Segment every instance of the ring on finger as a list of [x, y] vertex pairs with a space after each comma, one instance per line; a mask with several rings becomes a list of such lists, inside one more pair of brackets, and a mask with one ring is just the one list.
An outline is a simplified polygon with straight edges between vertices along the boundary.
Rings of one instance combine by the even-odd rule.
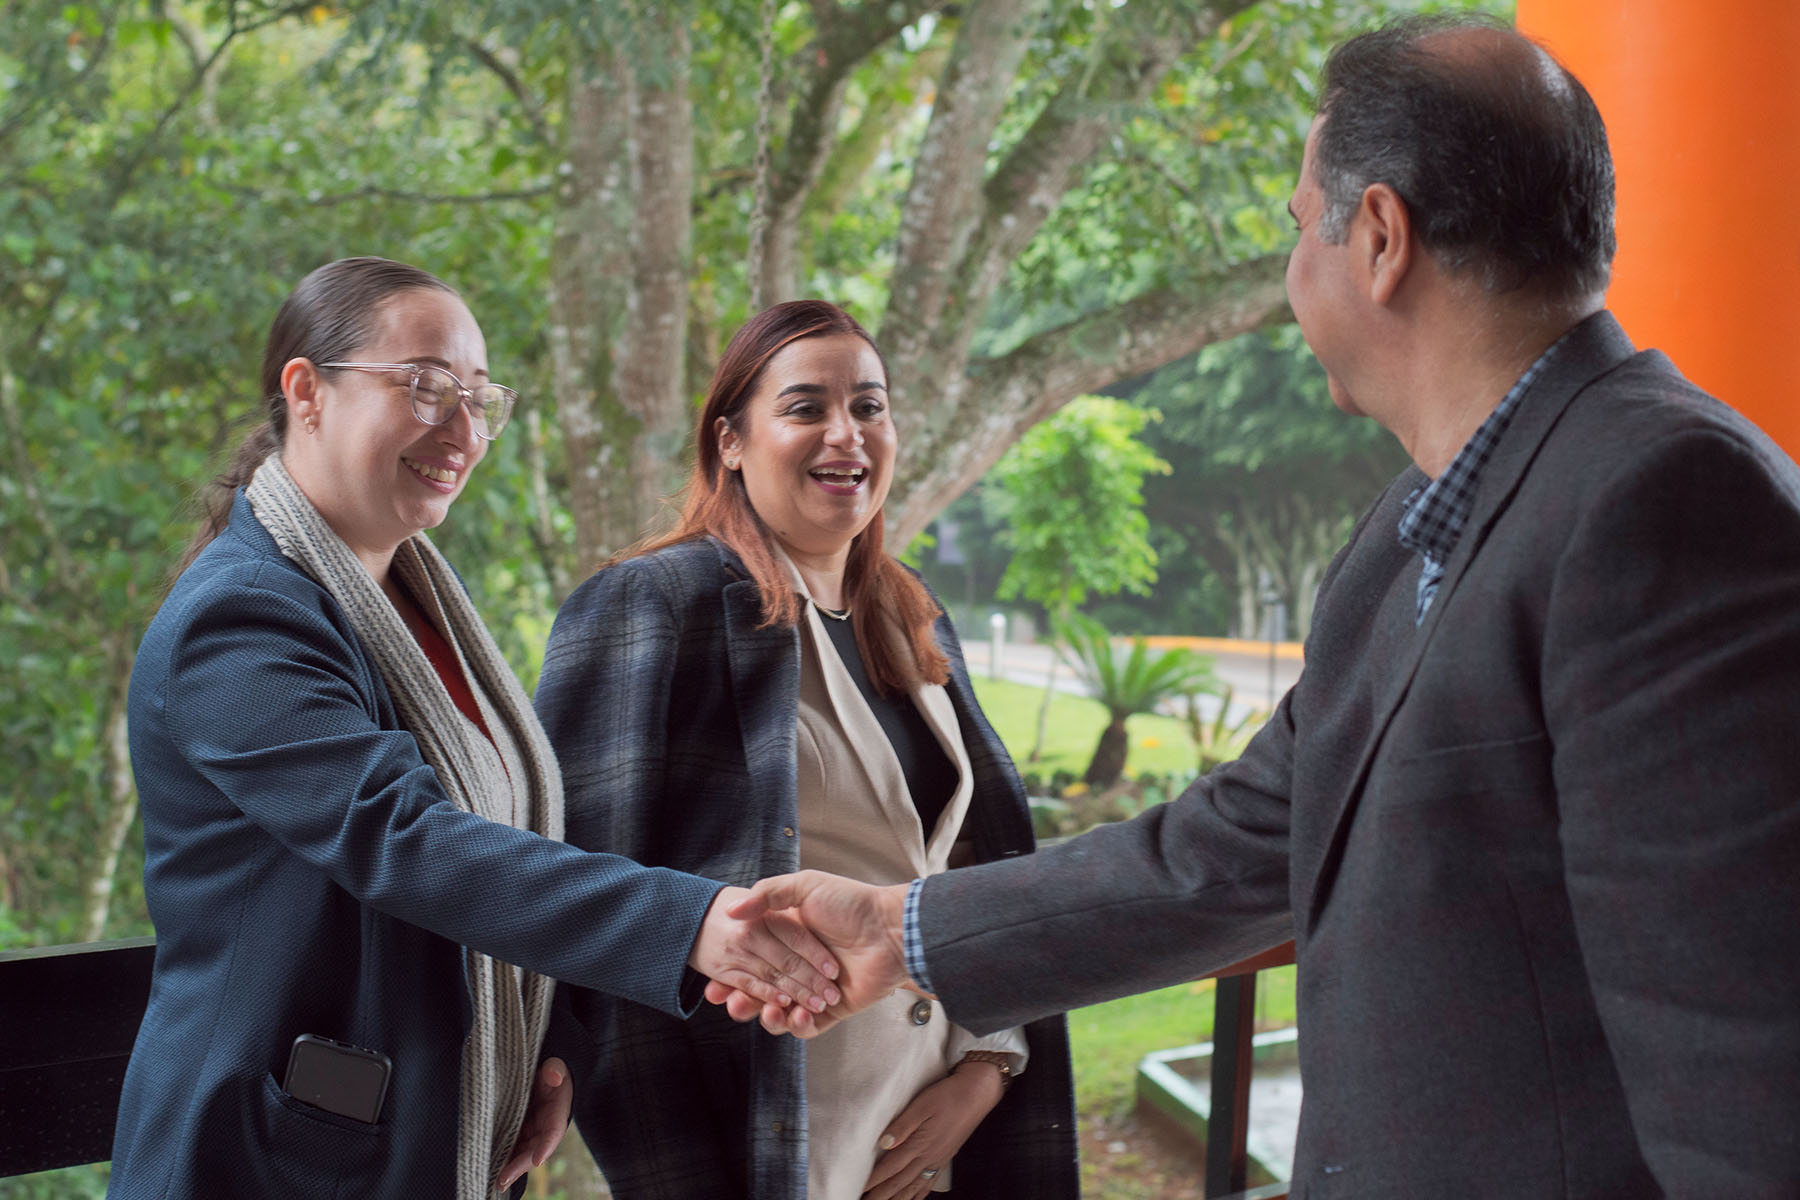
[[928, 1180], [933, 1180], [940, 1172], [941, 1168], [927, 1168], [921, 1171], [920, 1179]]

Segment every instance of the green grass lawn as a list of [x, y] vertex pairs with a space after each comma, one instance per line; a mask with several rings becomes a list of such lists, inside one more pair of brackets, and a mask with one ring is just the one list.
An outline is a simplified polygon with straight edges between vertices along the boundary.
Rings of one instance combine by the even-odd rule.
[[[1135, 1103], [1135, 1073], [1142, 1058], [1151, 1052], [1212, 1040], [1214, 983], [1205, 980], [1122, 998], [1068, 1014], [1078, 1113], [1085, 1123], [1123, 1118]], [[1058, 769], [1083, 774], [1107, 719], [1105, 711], [1095, 700], [1060, 692], [1053, 698], [1044, 755], [1035, 764], [1024, 761], [1035, 737], [1043, 689], [977, 677], [973, 681], [978, 700], [1022, 772], [1035, 772], [1046, 779]], [[1198, 757], [1184, 721], [1155, 715], [1136, 715], [1127, 721], [1131, 739], [1126, 773], [1190, 774]], [[1294, 1024], [1295, 974], [1292, 966], [1259, 974], [1256, 1006], [1258, 1031]], [[1108, 1185], [1090, 1177], [1083, 1192], [1100, 1200], [1117, 1200]]]
[[[1043, 688], [978, 677], [972, 680], [979, 703], [1023, 773], [1035, 772], [1047, 779], [1057, 770], [1067, 770], [1078, 776], [1085, 772], [1108, 717], [1101, 704], [1085, 697], [1059, 692], [1052, 699], [1044, 753], [1035, 764], [1025, 760], [1035, 738]], [[1179, 719], [1143, 713], [1127, 720], [1130, 743], [1126, 766], [1127, 775], [1153, 771], [1159, 774], [1193, 773], [1198, 759], [1185, 723]]]
[[[1068, 1020], [1075, 1074], [1077, 1110], [1084, 1115], [1122, 1116], [1132, 1108], [1135, 1070], [1147, 1053], [1212, 1040], [1215, 983], [1209, 979], [1128, 997], [1070, 1012]], [[1295, 980], [1293, 966], [1262, 972], [1257, 976], [1257, 1031], [1291, 1026], [1294, 1020]]]

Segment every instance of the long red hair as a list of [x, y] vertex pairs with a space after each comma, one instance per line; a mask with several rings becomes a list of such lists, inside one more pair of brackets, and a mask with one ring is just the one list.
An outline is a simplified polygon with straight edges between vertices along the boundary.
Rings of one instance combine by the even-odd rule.
[[[763, 627], [796, 625], [803, 609], [776, 552], [774, 535], [753, 508], [740, 473], [724, 468], [715, 431], [720, 417], [741, 437], [745, 437], [744, 414], [770, 359], [785, 345], [802, 338], [849, 333], [862, 338], [882, 357], [870, 334], [841, 308], [819, 299], [779, 303], [758, 313], [735, 333], [717, 366], [697, 423], [695, 463], [679, 519], [672, 531], [646, 539], [618, 555], [615, 562], [709, 535], [721, 541], [739, 556], [760, 591]], [[901, 694], [922, 683], [946, 683], [948, 663], [932, 630], [941, 611], [922, 583], [884, 551], [883, 515], [879, 510], [852, 542], [846, 564], [845, 598], [860, 618], [855, 624], [857, 644], [870, 679], [883, 694]]]

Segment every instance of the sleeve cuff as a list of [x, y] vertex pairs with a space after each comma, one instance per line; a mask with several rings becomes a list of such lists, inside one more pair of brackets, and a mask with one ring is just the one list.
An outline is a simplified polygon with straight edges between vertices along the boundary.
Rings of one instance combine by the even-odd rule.
[[919, 899], [924, 880], [918, 878], [910, 885], [905, 898], [903, 920], [903, 935], [906, 970], [916, 985], [928, 993], [936, 993], [926, 973], [924, 949], [919, 926]]

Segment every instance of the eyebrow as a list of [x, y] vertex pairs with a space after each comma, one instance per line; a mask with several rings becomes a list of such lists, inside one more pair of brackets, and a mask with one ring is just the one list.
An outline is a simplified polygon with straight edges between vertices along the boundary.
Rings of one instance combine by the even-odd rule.
[[[439, 366], [455, 375], [455, 372], [448, 360], [434, 355], [421, 355], [395, 360], [398, 361], [426, 365]], [[472, 374], [485, 376], [490, 375], [486, 368], [477, 368]]]
[[[783, 388], [777, 394], [777, 398], [792, 393], [801, 393], [811, 395], [824, 395], [828, 390], [824, 385], [807, 383], [796, 383]], [[853, 390], [858, 391], [878, 390], [887, 391], [885, 384], [875, 381], [861, 381], [855, 385]]]

